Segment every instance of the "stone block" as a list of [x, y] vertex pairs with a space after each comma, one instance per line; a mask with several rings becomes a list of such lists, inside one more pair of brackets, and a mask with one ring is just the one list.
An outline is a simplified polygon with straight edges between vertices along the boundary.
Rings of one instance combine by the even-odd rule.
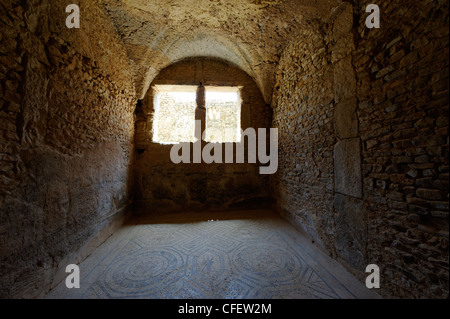
[[344, 2], [339, 6], [335, 12], [336, 16], [334, 21], [332, 33], [333, 35], [333, 39], [337, 40], [351, 32], [353, 25], [353, 6], [349, 3]]
[[337, 233], [335, 245], [338, 256], [344, 260], [347, 264], [356, 269], [360, 270], [364, 270], [367, 264], [365, 259], [367, 242], [367, 212], [364, 207], [363, 201], [358, 199], [340, 194], [335, 195], [334, 205], [336, 212], [336, 225]]
[[356, 83], [354, 71], [351, 62], [351, 57], [347, 57], [334, 64], [334, 91], [335, 99], [336, 103], [355, 96], [356, 92]]
[[335, 145], [334, 152], [334, 163], [335, 185], [335, 191], [339, 193], [359, 198], [362, 198], [362, 184], [361, 161], [361, 157], [360, 138], [349, 139], [340, 141]]
[[332, 47], [332, 51], [331, 62], [334, 63], [348, 56], [352, 53], [355, 48], [353, 40], [353, 36], [350, 32], [348, 35], [337, 41], [337, 43]]
[[441, 191], [436, 189], [432, 189], [418, 188], [416, 191], [416, 193], [418, 197], [430, 200], [438, 200], [442, 199]]
[[355, 98], [351, 98], [337, 104], [335, 108], [335, 123], [336, 133], [339, 138], [350, 138], [358, 136], [358, 121], [356, 112], [357, 106], [357, 102]]

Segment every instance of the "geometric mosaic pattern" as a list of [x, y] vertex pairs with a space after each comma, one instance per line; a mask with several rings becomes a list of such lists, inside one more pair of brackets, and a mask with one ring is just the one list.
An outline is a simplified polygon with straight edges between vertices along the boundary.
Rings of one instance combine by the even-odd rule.
[[201, 299], [286, 299], [321, 298], [329, 299], [350, 298], [378, 298], [376, 294], [368, 289], [341, 266], [320, 251], [290, 225], [271, 211], [255, 211], [208, 213], [189, 213], [153, 216], [138, 220], [122, 228], [80, 265], [81, 275], [81, 289], [67, 289], [64, 282], [50, 293], [46, 298], [96, 298]]

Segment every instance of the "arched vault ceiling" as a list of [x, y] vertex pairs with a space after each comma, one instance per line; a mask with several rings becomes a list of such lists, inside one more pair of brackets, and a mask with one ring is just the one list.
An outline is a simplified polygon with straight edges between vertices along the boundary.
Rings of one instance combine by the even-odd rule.
[[129, 56], [132, 61], [138, 96], [142, 98], [148, 89], [151, 82], [162, 69], [175, 62], [188, 57], [211, 57], [223, 59], [236, 65], [253, 77], [260, 88], [266, 101], [270, 102], [276, 64], [284, 47], [295, 35], [299, 29], [304, 28], [325, 17], [335, 8], [341, 0], [172, 0], [102, 0], [104, 5], [125, 45]]

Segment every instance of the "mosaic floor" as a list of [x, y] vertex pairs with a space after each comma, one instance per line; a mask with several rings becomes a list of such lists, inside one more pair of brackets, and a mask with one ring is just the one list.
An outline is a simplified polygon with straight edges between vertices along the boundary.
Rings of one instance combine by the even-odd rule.
[[378, 297], [337, 263], [329, 258], [285, 221], [271, 211], [243, 211], [245, 212], [188, 213], [159, 216], [136, 220], [124, 226], [80, 265], [81, 289], [67, 289], [64, 281], [48, 294], [46, 298], [97, 298], [202, 299], [261, 299], [346, 298], [374, 298]]

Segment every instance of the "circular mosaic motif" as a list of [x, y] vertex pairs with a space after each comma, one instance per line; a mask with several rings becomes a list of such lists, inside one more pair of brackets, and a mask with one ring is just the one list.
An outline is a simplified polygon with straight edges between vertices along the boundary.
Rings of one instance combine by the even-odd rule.
[[156, 250], [141, 249], [130, 253], [125, 256], [118, 256], [106, 269], [102, 281], [104, 290], [115, 295], [122, 293], [130, 295], [134, 292], [137, 294], [163, 290], [178, 279], [182, 272], [183, 260], [179, 253], [169, 250]]
[[242, 273], [251, 278], [259, 280], [264, 280], [280, 282], [287, 280], [292, 280], [293, 276], [302, 272], [302, 263], [295, 255], [282, 248], [271, 245], [263, 244], [255, 244], [251, 245], [246, 245], [239, 249], [234, 253], [232, 258], [233, 266], [237, 268], [240, 273]]

